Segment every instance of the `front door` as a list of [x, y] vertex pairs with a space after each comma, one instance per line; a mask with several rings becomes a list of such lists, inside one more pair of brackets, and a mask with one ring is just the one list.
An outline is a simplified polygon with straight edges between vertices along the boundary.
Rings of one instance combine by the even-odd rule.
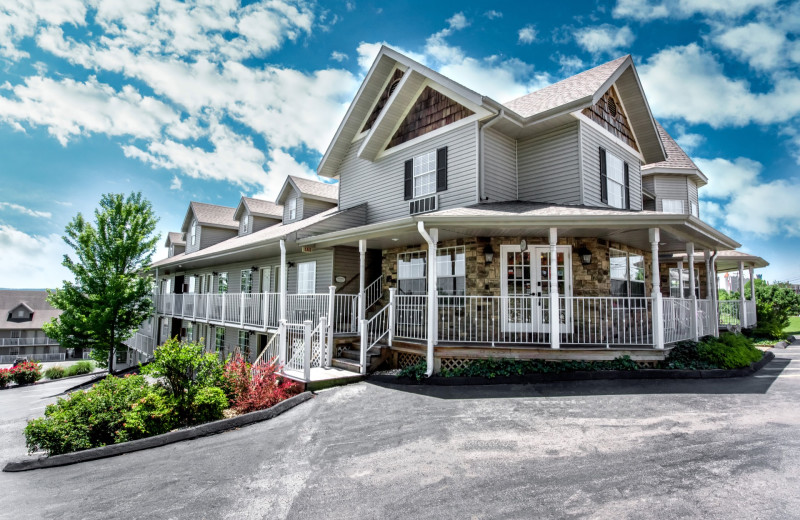
[[[549, 290], [550, 246], [530, 246], [523, 252], [518, 245], [502, 245], [501, 250], [501, 292], [502, 300], [501, 309], [502, 315], [501, 320], [503, 332], [520, 332], [545, 333], [549, 332]], [[560, 296], [572, 296], [571, 264], [571, 246], [557, 246], [557, 258], [558, 292]], [[561, 312], [561, 329], [566, 332], [570, 319], [568, 310]]]

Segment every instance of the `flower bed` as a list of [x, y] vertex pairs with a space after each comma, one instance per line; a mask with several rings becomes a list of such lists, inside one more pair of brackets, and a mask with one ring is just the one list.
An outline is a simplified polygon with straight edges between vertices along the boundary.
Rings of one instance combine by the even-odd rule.
[[301, 386], [281, 377], [275, 366], [253, 369], [238, 356], [233, 356], [224, 363], [214, 354], [204, 353], [202, 345], [171, 340], [156, 350], [153, 362], [141, 369], [142, 374], [156, 378], [157, 384], [150, 384], [143, 375], [129, 375], [121, 378], [110, 376], [85, 391], [78, 391], [46, 408], [44, 416], [30, 421], [25, 429], [26, 442], [29, 452], [43, 451], [49, 455], [61, 454], [149, 437], [183, 427], [222, 419], [230, 406], [240, 413], [267, 408], [300, 392]]

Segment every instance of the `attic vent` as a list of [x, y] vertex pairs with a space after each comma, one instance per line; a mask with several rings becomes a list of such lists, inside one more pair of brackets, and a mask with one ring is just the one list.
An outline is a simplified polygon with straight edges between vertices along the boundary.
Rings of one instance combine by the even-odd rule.
[[609, 97], [608, 100], [608, 110], [609, 114], [613, 117], [616, 117], [617, 113], [617, 109], [616, 104], [613, 98]]
[[437, 210], [437, 198], [435, 194], [431, 196], [427, 197], [410, 201], [409, 204], [410, 214], [413, 215]]

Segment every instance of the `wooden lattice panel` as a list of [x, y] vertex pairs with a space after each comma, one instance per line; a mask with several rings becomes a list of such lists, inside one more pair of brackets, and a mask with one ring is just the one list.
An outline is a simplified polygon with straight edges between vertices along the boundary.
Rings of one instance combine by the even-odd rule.
[[464, 368], [468, 366], [471, 362], [471, 359], [459, 358], [441, 358], [441, 370], [452, 370]]
[[398, 355], [397, 362], [398, 368], [404, 368], [415, 365], [424, 360], [420, 355], [403, 352], [399, 352]]

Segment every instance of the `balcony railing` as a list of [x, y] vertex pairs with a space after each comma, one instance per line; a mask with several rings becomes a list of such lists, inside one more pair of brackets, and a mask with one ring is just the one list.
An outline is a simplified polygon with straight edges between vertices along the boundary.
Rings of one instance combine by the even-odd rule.
[[41, 337], [37, 338], [0, 338], [0, 347], [5, 346], [38, 346], [59, 345], [58, 341], [48, 337]]

